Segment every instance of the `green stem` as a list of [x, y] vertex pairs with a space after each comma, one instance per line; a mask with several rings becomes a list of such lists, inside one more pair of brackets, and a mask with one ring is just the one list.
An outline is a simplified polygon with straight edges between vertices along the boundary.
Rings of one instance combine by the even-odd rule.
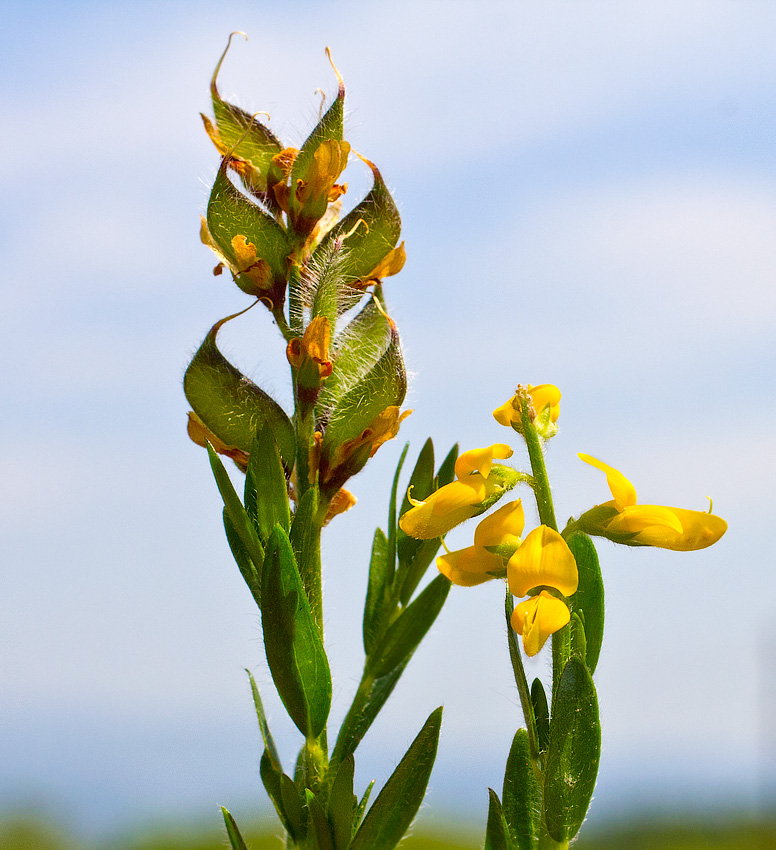
[[535, 771], [540, 770], [539, 757], [539, 748], [535, 717], [530, 691], [524, 669], [516, 634], [511, 625], [511, 617], [514, 607], [512, 594], [507, 587], [505, 606], [510, 657], [528, 734], [529, 753]]
[[544, 458], [542, 443], [534, 423], [534, 414], [529, 394], [525, 393], [520, 396], [521, 414], [521, 426], [530, 459], [533, 477], [533, 487], [539, 514], [540, 522], [556, 531], [558, 530]]
[[345, 747], [351, 736], [351, 728], [358, 725], [361, 715], [367, 703], [375, 681], [374, 677], [368, 670], [368, 661], [351, 705], [342, 723], [329, 763], [329, 775], [334, 777], [341, 762], [346, 756]]

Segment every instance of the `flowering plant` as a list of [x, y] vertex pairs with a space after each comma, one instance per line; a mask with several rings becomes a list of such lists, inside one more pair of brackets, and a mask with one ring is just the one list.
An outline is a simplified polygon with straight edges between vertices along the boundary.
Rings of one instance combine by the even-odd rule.
[[[506, 611], [509, 652], [526, 725], [516, 733], [507, 760], [502, 795], [490, 790], [486, 848], [565, 848], [585, 818], [597, 777], [600, 731], [594, 675], [604, 635], [603, 582], [591, 534], [629, 545], [688, 550], [712, 545], [725, 532], [725, 522], [712, 514], [637, 503], [635, 489], [620, 472], [584, 454], [580, 458], [605, 472], [613, 496], [559, 529], [542, 452], [545, 442], [557, 433], [561, 393], [553, 384], [521, 387], [493, 414], [499, 423], [514, 430], [526, 444], [530, 472], [504, 465], [514, 452], [505, 442], [461, 453], [454, 447], [437, 468], [431, 439], [423, 446], [405, 489], [398, 486], [408, 447], [404, 448], [392, 483], [387, 528], [374, 531], [363, 620], [364, 669], [349, 709], [335, 736], [328, 729], [333, 685], [323, 633], [321, 538], [323, 527], [356, 503], [345, 485], [400, 428], [407, 383], [399, 335], [383, 295], [383, 280], [401, 271], [405, 256], [399, 213], [378, 169], [343, 140], [344, 84], [337, 70], [338, 92], [299, 150], [283, 145], [265, 124], [221, 98], [216, 81], [226, 50], [210, 82], [214, 119], [203, 116], [204, 127], [222, 157], [201, 226], [201, 241], [217, 255], [216, 275], [226, 272], [245, 294], [270, 311], [285, 349], [295, 401], [292, 415], [226, 359], [216, 344], [220, 328], [243, 313], [216, 320], [186, 370], [183, 389], [191, 406], [187, 431], [194, 442], [206, 448], [223, 504], [223, 523], [231, 553], [261, 614], [266, 659], [281, 701], [301, 736], [299, 756], [291, 770], [282, 765], [254, 678], [249, 679], [263, 743], [259, 774], [286, 836], [286, 846], [316, 850], [390, 850], [402, 839], [420, 807], [435, 759], [443, 709], [433, 711], [371, 806], [372, 785], [355, 792], [355, 753], [442, 608], [452, 585], [470, 587], [492, 580], [507, 580]], [[525, 517], [521, 498], [504, 503], [478, 521], [470, 547], [437, 555], [450, 529], [488, 512], [518, 485], [527, 486], [536, 502], [540, 524], [524, 535]], [[347, 184], [339, 181], [352, 153], [371, 171], [373, 184], [367, 196], [341, 218]], [[540, 679], [528, 685], [521, 656], [539, 654], [551, 637], [552, 681], [549, 697]], [[245, 850], [245, 842], [230, 812], [222, 810], [232, 850]], [[221, 458], [230, 459], [244, 477], [242, 500]], [[420, 588], [435, 561], [439, 574]]]

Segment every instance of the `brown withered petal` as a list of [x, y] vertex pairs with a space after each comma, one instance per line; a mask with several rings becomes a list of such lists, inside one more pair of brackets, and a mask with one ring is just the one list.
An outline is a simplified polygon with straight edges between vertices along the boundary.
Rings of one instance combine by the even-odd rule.
[[232, 238], [231, 242], [238, 264], [238, 272], [247, 276], [260, 287], [265, 287], [272, 281], [272, 274], [268, 262], [258, 257], [255, 245], [247, 240], [244, 235], [237, 235]]
[[221, 139], [217, 129], [213, 124], [208, 117], [201, 113], [200, 114], [207, 134], [220, 154], [223, 155], [227, 153], [228, 148]]
[[336, 516], [345, 512], [354, 506], [357, 501], [356, 497], [349, 491], [344, 488], [340, 488], [332, 499], [329, 505], [322, 524], [325, 526]]
[[248, 453], [235, 446], [229, 445], [220, 440], [193, 411], [188, 411], [187, 434], [193, 442], [202, 447], [206, 447], [207, 441], [211, 444], [216, 452], [229, 457], [244, 471], [247, 466], [249, 458]]

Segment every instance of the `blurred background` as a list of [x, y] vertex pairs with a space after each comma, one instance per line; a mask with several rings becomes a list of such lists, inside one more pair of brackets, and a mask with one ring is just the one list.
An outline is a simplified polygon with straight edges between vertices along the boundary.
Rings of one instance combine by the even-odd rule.
[[[603, 476], [575, 458], [583, 450], [623, 470], [645, 502], [705, 510], [708, 495], [731, 529], [712, 550], [687, 553], [599, 545], [607, 592], [607, 634], [597, 675], [605, 748], [587, 830], [603, 836], [628, 824], [702, 822], [708, 834], [741, 836], [776, 808], [776, 572], [768, 543], [773, 524], [776, 292], [776, 4], [741, 0], [654, 0], [650, 2], [261, 2], [3, 2], [0, 33], [2, 331], [0, 681], [0, 845], [5, 849], [59, 846], [53, 832], [36, 839], [31, 819], [57, 824], [81, 848], [184, 823], [218, 830], [218, 804], [260, 829], [273, 821], [258, 778], [259, 738], [243, 667], [258, 677], [283, 758], [293, 759], [298, 737], [271, 690], [255, 609], [229, 554], [220, 522], [220, 501], [203, 451], [187, 440], [182, 373], [210, 325], [249, 302], [225, 277], [212, 277], [213, 255], [199, 243], [198, 229], [218, 160], [197, 112], [209, 112], [209, 78], [231, 30], [241, 30], [219, 76], [221, 93], [252, 112], [265, 109], [283, 142], [298, 146], [316, 119], [321, 86], [331, 97], [337, 82], [323, 52], [328, 44], [348, 87], [346, 139], [380, 167], [401, 209], [408, 264], [384, 288], [405, 343], [414, 413], [351, 486], [360, 504], [330, 525], [325, 543], [326, 632], [335, 681], [333, 721], [343, 717], [361, 672], [360, 623], [371, 537], [387, 511], [389, 479], [406, 439], [413, 458], [431, 434], [440, 458], [456, 440], [466, 449], [507, 438], [490, 414], [519, 383], [555, 382], [563, 392], [561, 430], [547, 453], [560, 518], [609, 498]], [[441, 748], [418, 829], [442, 823], [477, 842], [484, 831], [488, 786], [500, 787], [508, 745], [522, 719], [505, 650], [500, 583], [457, 589], [359, 752], [356, 781], [383, 783], [432, 708], [446, 705]], [[227, 326], [218, 339], [228, 357], [287, 406], [290, 398], [281, 339], [265, 313], [255, 310]], [[357, 159], [347, 171], [350, 204], [367, 192], [371, 177]], [[465, 545], [471, 528], [450, 534], [450, 547]], [[528, 673], [547, 672], [544, 657]]]

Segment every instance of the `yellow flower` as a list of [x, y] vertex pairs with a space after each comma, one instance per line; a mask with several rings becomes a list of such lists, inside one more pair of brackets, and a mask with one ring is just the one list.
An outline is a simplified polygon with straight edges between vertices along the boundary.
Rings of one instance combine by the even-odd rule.
[[547, 526], [542, 525], [532, 530], [510, 559], [507, 566], [507, 573], [510, 590], [514, 596], [526, 596], [532, 588], [543, 586], [557, 588], [564, 596], [569, 596], [576, 592], [578, 584], [578, 571], [574, 557], [565, 541], [560, 534]]
[[504, 467], [493, 468], [493, 458], [506, 459], [514, 453], [507, 444], [495, 444], [489, 447], [467, 451], [459, 456], [455, 465], [456, 480], [436, 490], [423, 502], [410, 498], [413, 507], [401, 517], [399, 525], [406, 534], [418, 539], [432, 539], [443, 535], [462, 522], [483, 512], [497, 498], [517, 481], [505, 481]]
[[549, 636], [567, 625], [570, 620], [570, 611], [566, 604], [543, 589], [539, 594], [528, 599], [518, 604], [512, 613], [511, 622], [512, 627], [522, 638], [525, 651], [528, 656], [534, 656], [541, 650]]
[[705, 548], [717, 542], [727, 530], [727, 523], [721, 518], [710, 513], [663, 506], [637, 504], [636, 490], [631, 482], [616, 469], [588, 455], [580, 453], [579, 457], [585, 462], [605, 472], [613, 499], [588, 511], [574, 524], [588, 534], [602, 536], [621, 544], [650, 546], [680, 551], [689, 551]]
[[519, 544], [524, 525], [524, 514], [521, 499], [505, 504], [480, 522], [475, 531], [473, 546], [460, 550], [449, 552], [437, 558], [437, 569], [453, 583], [462, 586], [473, 586], [503, 575], [505, 559]]
[[559, 416], [559, 404], [561, 397], [561, 392], [557, 387], [551, 384], [543, 384], [534, 386], [529, 384], [525, 389], [519, 386], [515, 395], [502, 405], [493, 411], [493, 415], [498, 423], [521, 432], [520, 394], [524, 392], [530, 396], [532, 406], [536, 415], [535, 423], [538, 431], [545, 440], [557, 433], [556, 423]]

